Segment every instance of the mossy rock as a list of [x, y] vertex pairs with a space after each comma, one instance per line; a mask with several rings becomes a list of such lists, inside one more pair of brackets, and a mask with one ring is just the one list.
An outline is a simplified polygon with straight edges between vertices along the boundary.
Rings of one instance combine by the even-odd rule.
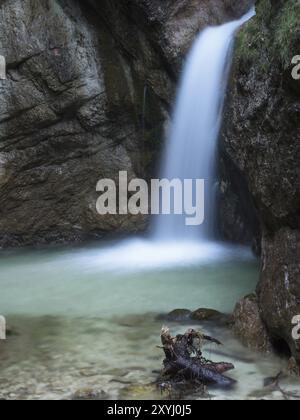
[[223, 316], [221, 313], [215, 310], [211, 309], [200, 308], [195, 311], [191, 313], [191, 319], [195, 321], [199, 321], [218, 320], [222, 318]]
[[297, 52], [300, 34], [300, 28], [299, 24], [300, 14], [300, 0], [276, 0], [276, 2], [269, 0], [258, 0], [256, 6], [256, 16], [246, 24], [244, 29], [240, 33], [237, 39], [236, 58], [238, 62], [246, 64], [257, 64], [259, 62], [263, 70], [268, 71], [274, 60], [280, 63], [285, 70], [290, 67], [292, 58]]
[[176, 309], [171, 312], [166, 316], [166, 320], [172, 322], [184, 322], [190, 320], [192, 312], [190, 310], [186, 309]]
[[141, 384], [133, 384], [124, 388], [121, 392], [121, 397], [123, 398], [137, 400], [147, 400], [152, 399], [156, 396], [157, 392], [157, 390], [156, 385], [152, 384], [145, 385]]
[[72, 400], [79, 400], [77, 401], [83, 400], [87, 400], [85, 401], [92, 400], [107, 400], [108, 396], [103, 390], [99, 390], [91, 388], [84, 388], [77, 390], [72, 396]]

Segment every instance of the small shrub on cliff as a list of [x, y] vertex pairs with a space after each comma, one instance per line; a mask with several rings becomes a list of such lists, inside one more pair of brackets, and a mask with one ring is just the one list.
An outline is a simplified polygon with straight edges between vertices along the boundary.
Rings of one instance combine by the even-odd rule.
[[246, 28], [242, 29], [237, 39], [237, 44], [236, 55], [237, 59], [241, 62], [250, 63], [256, 62], [260, 57], [260, 50], [267, 46], [268, 41], [269, 37], [269, 30], [268, 25], [271, 19], [272, 12], [271, 1], [269, 0], [261, 0], [256, 8], [256, 16], [250, 21], [246, 24]]
[[300, 0], [287, 0], [283, 1], [277, 0], [258, 0], [256, 7], [256, 15], [241, 32], [238, 38], [237, 43], [236, 57], [239, 62], [249, 64], [258, 64], [266, 71], [273, 60], [279, 60], [284, 69], [290, 66], [292, 57], [297, 53], [296, 47], [300, 37], [299, 21], [300, 17]]
[[282, 63], [285, 68], [289, 67], [291, 62], [291, 58], [296, 54], [300, 52], [297, 48], [300, 48], [299, 42], [300, 38], [300, 27], [299, 23], [300, 19], [300, 0], [288, 0], [275, 20], [274, 25], [275, 29], [274, 50], [274, 54], [276, 51], [279, 55]]

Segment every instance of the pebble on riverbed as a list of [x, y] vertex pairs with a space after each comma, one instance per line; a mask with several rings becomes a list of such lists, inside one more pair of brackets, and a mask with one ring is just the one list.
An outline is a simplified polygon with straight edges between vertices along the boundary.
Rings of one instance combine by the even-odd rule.
[[108, 395], [102, 390], [98, 390], [90, 388], [84, 388], [77, 390], [72, 396], [72, 400], [106, 400], [108, 399]]
[[288, 362], [287, 371], [287, 372], [289, 375], [299, 377], [300, 375], [300, 369], [299, 365], [294, 357], [291, 357]]
[[184, 309], [176, 309], [172, 311], [169, 314], [161, 318], [165, 318], [167, 321], [174, 322], [184, 322], [190, 320], [192, 312], [190, 310]]
[[181, 322], [194, 321], [198, 322], [209, 321], [220, 321], [226, 318], [226, 315], [222, 314], [214, 309], [200, 308], [194, 311], [191, 311], [187, 309], [175, 309], [165, 316], [161, 316], [160, 319], [164, 319], [170, 322]]
[[220, 320], [224, 315], [219, 312], [215, 310], [211, 309], [207, 309], [201, 308], [191, 313], [191, 319], [197, 321]]

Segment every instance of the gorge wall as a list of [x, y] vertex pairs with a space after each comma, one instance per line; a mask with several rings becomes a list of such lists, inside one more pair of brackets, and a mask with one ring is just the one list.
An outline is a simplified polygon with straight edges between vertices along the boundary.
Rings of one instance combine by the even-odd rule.
[[[300, 343], [292, 338], [292, 321], [295, 316], [300, 315], [300, 102], [300, 80], [293, 79], [291, 62], [293, 57], [299, 54], [300, 26], [300, 2], [296, 0], [275, 1], [261, 0], [257, 2], [257, 17], [242, 30], [238, 38], [234, 68], [232, 74], [222, 139], [222, 152], [223, 160], [229, 163], [226, 167], [228, 178], [223, 184], [238, 187], [237, 174], [245, 181], [251, 196], [250, 206], [254, 207], [259, 220], [262, 234], [261, 250], [262, 254], [261, 278], [257, 290], [258, 308], [263, 321], [273, 342], [278, 347], [290, 352], [300, 361]], [[234, 194], [240, 195], [237, 187]], [[223, 198], [226, 206], [226, 191]]]

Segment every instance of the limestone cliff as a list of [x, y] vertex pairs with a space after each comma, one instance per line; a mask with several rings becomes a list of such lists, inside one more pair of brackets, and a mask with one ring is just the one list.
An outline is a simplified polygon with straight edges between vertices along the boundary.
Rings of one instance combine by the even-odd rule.
[[[238, 38], [234, 69], [232, 75], [222, 140], [222, 151], [223, 157], [230, 167], [236, 168], [236, 172], [227, 171], [229, 184], [237, 186], [236, 173], [246, 185], [261, 226], [262, 238], [262, 257], [261, 278], [257, 291], [260, 313], [271, 337], [276, 346], [291, 351], [300, 362], [300, 343], [292, 339], [292, 318], [300, 313], [300, 99], [300, 80], [295, 80], [292, 76], [291, 59], [300, 53], [299, 47], [300, 33], [299, 23], [300, 15], [300, 0], [273, 1], [261, 0], [257, 3], [257, 17], [242, 30]], [[239, 197], [239, 189], [235, 188], [236, 193]]]

